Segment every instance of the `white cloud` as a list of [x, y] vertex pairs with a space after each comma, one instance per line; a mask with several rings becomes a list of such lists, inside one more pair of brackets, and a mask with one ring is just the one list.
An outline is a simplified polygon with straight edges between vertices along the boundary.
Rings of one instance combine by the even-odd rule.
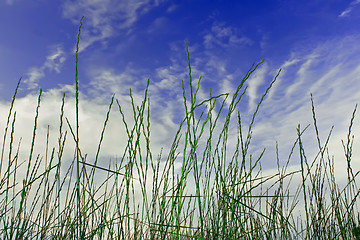
[[349, 8], [345, 10], [339, 15], [339, 17], [343, 17], [348, 16], [351, 11], [351, 9]]
[[166, 11], [167, 13], [171, 13], [175, 11], [178, 7], [178, 5], [173, 4], [169, 6]]
[[167, 18], [163, 17], [159, 17], [155, 19], [148, 28], [147, 31], [148, 33], [152, 33], [156, 31], [160, 31], [166, 29], [166, 25], [168, 21]]
[[55, 52], [51, 55], [47, 56], [47, 59], [44, 65], [44, 67], [50, 70], [54, 70], [58, 73], [60, 73], [60, 70], [62, 66], [66, 59], [63, 52], [62, 48], [58, 47], [57, 47]]
[[227, 27], [223, 26], [226, 24], [222, 23], [214, 22], [211, 28], [211, 31], [207, 33], [204, 37], [204, 44], [206, 48], [211, 48], [215, 47], [215, 45], [223, 47], [238, 45], [250, 45], [254, 42], [251, 39], [245, 36], [238, 36], [237, 31], [238, 30], [232, 27]]
[[140, 79], [142, 80], [137, 81], [136, 76], [136, 70], [129, 66], [120, 74], [115, 73], [113, 69], [95, 69], [90, 72], [91, 79], [90, 84], [91, 88], [90, 89], [94, 91], [93, 93], [94, 97], [101, 95], [101, 93], [109, 92], [111, 94], [115, 93], [116, 94], [128, 94], [130, 88], [135, 89], [140, 82], [145, 83], [146, 78]]
[[[267, 148], [262, 163], [263, 170], [269, 170], [275, 167], [274, 163], [276, 159], [275, 150], [275, 141], [279, 141], [280, 160], [281, 164], [285, 163], [290, 152], [292, 145], [297, 138], [296, 128], [300, 122], [302, 129], [309, 124], [313, 124], [310, 97], [310, 91], [313, 94], [317, 120], [320, 133], [321, 143], [323, 144], [332, 125], [335, 125], [329, 147], [330, 154], [334, 155], [340, 161], [336, 162], [340, 176], [345, 176], [343, 164], [344, 156], [340, 139], [345, 139], [350, 117], [356, 102], [360, 97], [358, 90], [360, 86], [359, 74], [360, 68], [358, 64], [360, 48], [357, 43], [358, 35], [331, 39], [325, 42], [320, 42], [312, 49], [306, 49], [296, 50], [281, 64], [282, 72], [260, 108], [253, 130], [252, 144], [250, 152], [257, 157], [264, 146]], [[203, 77], [203, 82], [215, 84], [214, 90], [222, 93], [227, 92], [233, 93], [236, 87], [234, 80], [242, 75], [238, 72], [228, 72], [227, 63], [210, 51], [201, 52], [200, 47], [195, 44], [190, 51], [194, 79], [202, 69], [208, 77]], [[246, 110], [241, 112], [243, 129], [247, 129], [246, 125], [251, 118], [252, 111], [263, 93], [258, 89], [265, 89], [278, 71], [278, 68], [270, 67], [266, 62], [264, 66], [256, 70], [247, 82], [248, 88], [249, 105]], [[309, 159], [314, 158], [317, 152], [316, 138], [313, 125], [304, 134], [305, 151]], [[229, 143], [236, 143], [236, 125], [230, 125], [232, 130], [229, 137]], [[170, 78], [164, 77], [159, 83], [159, 89], [173, 83]], [[295, 153], [289, 164], [298, 167], [299, 157]], [[219, 31], [219, 36], [228, 36], [229, 30]], [[171, 73], [167, 67], [161, 71], [165, 75]], [[244, 109], [243, 100], [239, 107]], [[206, 96], [208, 89], [203, 87]], [[182, 50], [173, 48], [177, 52]], [[355, 136], [360, 133], [355, 131]], [[207, 36], [215, 36], [214, 33]], [[219, 122], [220, 127], [223, 122]], [[185, 78], [186, 72], [184, 68]]]
[[[275, 92], [277, 92], [278, 87], [281, 83], [282, 81], [286, 81], [283, 76], [286, 75], [287, 68], [292, 66], [298, 63], [300, 61], [297, 59], [292, 59], [286, 60], [279, 68], [280, 70], [281, 68], [281, 73], [278, 77], [276, 82], [277, 83], [273, 85], [272, 89], [268, 94], [268, 98], [271, 99], [273, 98]], [[274, 73], [272, 74], [277, 74], [278, 70], [277, 68], [276, 71], [271, 71]]]
[[34, 89], [38, 87], [38, 83], [40, 79], [44, 77], [45, 75], [42, 69], [40, 68], [32, 67], [28, 73], [26, 74], [30, 76], [28, 78], [23, 81], [27, 84], [28, 84], [28, 89]]
[[6, 0], [6, 4], [11, 5], [17, 0]]
[[[357, 44], [358, 36], [350, 36], [342, 38], [338, 38], [319, 43], [308, 55], [301, 52], [294, 52], [291, 58], [283, 63], [279, 80], [270, 91], [272, 98], [267, 98], [260, 109], [253, 133], [254, 144], [251, 149], [259, 154], [262, 145], [268, 149], [264, 156], [262, 164], [263, 169], [271, 168], [276, 158], [275, 153], [275, 141], [279, 142], [280, 161], [285, 161], [296, 138], [296, 129], [299, 122], [303, 129], [307, 124], [311, 124], [310, 128], [306, 131], [303, 137], [304, 148], [309, 161], [314, 158], [318, 150], [311, 109], [310, 91], [313, 95], [319, 134], [323, 145], [332, 125], [335, 126], [329, 144], [330, 155], [334, 155], [337, 181], [344, 182], [346, 174], [345, 161], [341, 139], [345, 139], [348, 129], [351, 115], [355, 105], [360, 100], [360, 94], [358, 90], [360, 86], [360, 71], [359, 58], [360, 48]], [[359, 148], [354, 146], [353, 161], [354, 169], [360, 169], [358, 162]], [[295, 165], [299, 163], [298, 149], [289, 164]], [[355, 137], [359, 136], [360, 132], [354, 128], [353, 133]], [[360, 120], [355, 118], [355, 127]]]
[[[155, 134], [153, 141], [155, 149], [160, 150], [160, 147], [168, 148], [167, 143], [171, 141], [183, 112], [183, 104], [181, 84], [181, 79], [187, 78], [186, 65], [182, 70], [178, 63], [173, 58], [172, 65], [156, 69], [155, 76], [150, 77], [150, 84], [148, 93], [148, 97], [150, 97], [152, 126]], [[132, 104], [129, 95], [129, 89], [131, 88], [134, 101], [136, 105], [140, 105], [143, 99], [147, 81], [149, 76], [143, 74], [141, 69], [136, 69], [129, 63], [121, 73], [111, 68], [90, 68], [87, 72], [89, 79], [91, 79], [90, 84], [86, 87], [89, 99], [93, 99], [94, 103], [85, 103], [88, 105], [100, 104], [105, 107], [109, 100], [110, 95], [114, 93], [116, 97], [122, 105], [124, 113], [130, 116], [133, 114]], [[115, 122], [121, 122], [121, 120]]]
[[[358, 38], [355, 36], [342, 39], [329, 40], [325, 43], [321, 43], [308, 54], [296, 52], [282, 64], [281, 81], [276, 82], [272, 90], [273, 98], [266, 98], [261, 108], [253, 129], [252, 143], [248, 152], [256, 158], [264, 147], [268, 148], [261, 162], [265, 173], [272, 173], [276, 167], [275, 141], [279, 142], [279, 151], [281, 165], [286, 161], [293, 143], [297, 139], [296, 128], [299, 122], [303, 128], [312, 121], [309, 90], [313, 93], [322, 144], [331, 126], [335, 123], [335, 130], [329, 146], [330, 153], [335, 155], [335, 168], [341, 181], [345, 175], [343, 151], [340, 140], [345, 138], [350, 116], [356, 100], [360, 99], [359, 86], [360, 67], [358, 64], [360, 48], [356, 43]], [[173, 58], [171, 65], [156, 69], [156, 75], [152, 78], [149, 91], [151, 102], [151, 148], [155, 157], [160, 151], [161, 147], [169, 148], [178, 127], [176, 117], [183, 116], [182, 90], [177, 88], [181, 80], [188, 81], [186, 64], [179, 64], [178, 58]], [[100, 69], [90, 72], [93, 96], [99, 95], [103, 92], [115, 93], [121, 103], [130, 127], [133, 123], [132, 109], [128, 95], [128, 90], [131, 86], [137, 104], [141, 100], [147, 77], [137, 73], [130, 64], [121, 75], [111, 69]], [[87, 97], [80, 91], [80, 146], [83, 153], [88, 153], [88, 162], [93, 162], [105, 116], [109, 103], [102, 98]], [[50, 146], [57, 146], [59, 118], [62, 91], [74, 92], [73, 86], [64, 85], [60, 88], [45, 92], [41, 103], [37, 141], [36, 154], [44, 154], [47, 124], [52, 125]], [[109, 157], [121, 156], [126, 145], [127, 137], [116, 103], [112, 110], [102, 146], [101, 155], [104, 160], [98, 165], [107, 167]], [[27, 154], [30, 148], [32, 129], [27, 126], [32, 126], [37, 99], [36, 95], [29, 95], [16, 101], [17, 118], [15, 144], [22, 135], [23, 139], [22, 154]], [[266, 71], [274, 72], [268, 65], [258, 68], [248, 82], [249, 109], [253, 107], [260, 94], [259, 88], [265, 82]], [[227, 72], [226, 64], [219, 60], [220, 74], [225, 77], [216, 80], [218, 89], [222, 92], [233, 92], [235, 87], [234, 79], [239, 74]], [[317, 153], [316, 137], [312, 126], [303, 136], [306, 153], [310, 161]], [[204, 57], [196, 51], [192, 51], [195, 47], [190, 52], [197, 57], [192, 58], [194, 80], [203, 67], [215, 70], [215, 57], [212, 62], [196, 60]], [[57, 71], [56, 59], [59, 60], [63, 55], [57, 51], [48, 56], [45, 64], [34, 72], [34, 79], [41, 77], [41, 70], [48, 68]], [[75, 109], [73, 96], [68, 96], [65, 108], [65, 114], [73, 126]], [[232, 152], [236, 141], [236, 125], [230, 125], [228, 152]], [[65, 157], [70, 162], [74, 149], [73, 140], [69, 133]], [[290, 164], [295, 168], [299, 161], [298, 154], [294, 154]], [[250, 114], [243, 111], [242, 119], [245, 129]], [[1, 113], [7, 113], [8, 106], [0, 104]], [[354, 156], [359, 156], [359, 151], [355, 141]], [[165, 93], [176, 97], [170, 98], [163, 98]], [[218, 125], [222, 125], [224, 119], [220, 117]], [[292, 87], [297, 81], [301, 83], [296, 88]], [[354, 170], [360, 166], [355, 162]], [[360, 132], [355, 129], [355, 137]], [[169, 152], [164, 149], [164, 156]], [[355, 126], [360, 121], [356, 119]], [[1, 115], [2, 120], [7, 116]], [[5, 129], [2, 124], [0, 129]], [[206, 77], [203, 81], [209, 81]]]
[[360, 0], [355, 0], [351, 2], [349, 7], [342, 12], [341, 13], [338, 17], [346, 17], [350, 15], [350, 14], [353, 10], [355, 6], [355, 5], [360, 4]]
[[249, 106], [248, 110], [249, 112], [253, 112], [255, 110], [257, 103], [260, 99], [259, 100], [259, 96], [262, 96], [263, 93], [259, 93], [258, 90], [261, 85], [265, 82], [265, 78], [268, 72], [268, 66], [266, 62], [259, 66], [259, 67], [253, 74], [248, 81], [248, 87], [247, 94], [249, 98]]
[[308, 80], [305, 76], [305, 74], [309, 69], [313, 63], [317, 56], [312, 55], [305, 57], [307, 58], [305, 62], [300, 67], [297, 72], [297, 76], [298, 76], [294, 82], [287, 88], [286, 93], [286, 97], [288, 98], [302, 86]]
[[32, 67], [27, 74], [29, 77], [24, 79], [24, 83], [28, 84], [28, 88], [31, 90], [37, 88], [40, 80], [41, 79], [45, 76], [45, 70], [49, 70], [50, 71], [54, 70], [58, 73], [60, 73], [61, 68], [66, 59], [65, 54], [61, 47], [59, 46], [55, 46], [53, 53], [46, 57], [46, 60], [42, 66], [38, 67]]
[[128, 33], [131, 32], [131, 28], [141, 15], [142, 15], [159, 5], [158, 1], [154, 3], [150, 0], [128, 0], [124, 1], [110, 0], [83, 0], [75, 1], [67, 0], [63, 3], [62, 10], [63, 17], [72, 20], [72, 22], [78, 26], [82, 16], [85, 16], [84, 21], [84, 26], [82, 29], [82, 38], [79, 49], [80, 52], [94, 43], [100, 41], [104, 41], [115, 34], [120, 30], [123, 30]]

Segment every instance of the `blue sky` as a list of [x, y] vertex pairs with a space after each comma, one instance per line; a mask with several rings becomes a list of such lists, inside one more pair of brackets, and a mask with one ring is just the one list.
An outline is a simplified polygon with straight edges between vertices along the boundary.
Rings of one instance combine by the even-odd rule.
[[[254, 129], [252, 153], [255, 157], [266, 147], [262, 167], [270, 172], [275, 166], [275, 142], [278, 141], [281, 161], [285, 162], [296, 137], [296, 126], [301, 123], [302, 128], [312, 123], [310, 93], [313, 94], [322, 145], [333, 124], [334, 129], [329, 147], [331, 155], [335, 156], [339, 177], [345, 177], [345, 161], [341, 139], [345, 140], [352, 112], [360, 97], [360, 1], [321, 0], [309, 1], [282, 0], [272, 1], [195, 1], [83, 0], [79, 1], [11, 0], [0, 0], [0, 127], [4, 128], [12, 96], [19, 78], [23, 77], [16, 106], [17, 114], [17, 139], [23, 136], [23, 147], [25, 152], [31, 135], [37, 97], [40, 87], [44, 92], [41, 106], [38, 142], [44, 141], [48, 123], [53, 131], [52, 140], [56, 146], [59, 113], [62, 93], [67, 92], [66, 114], [74, 124], [74, 100], [75, 46], [81, 17], [84, 16], [79, 52], [80, 112], [80, 136], [83, 152], [95, 153], [105, 115], [113, 93], [125, 107], [126, 113], [131, 114], [128, 95], [131, 87], [138, 103], [142, 98], [147, 80], [150, 76], [150, 90], [153, 146], [155, 154], [172, 140], [183, 110], [181, 80], [188, 82], [188, 74], [186, 48], [184, 41], [188, 42], [194, 79], [203, 76], [198, 99], [208, 98], [210, 86], [215, 93], [233, 92], [252, 64], [265, 60], [247, 83], [248, 89], [240, 108], [245, 120], [249, 119], [262, 95], [281, 67], [282, 72], [261, 107]], [[121, 122], [120, 115], [114, 113], [102, 149], [103, 158], [122, 154], [120, 148], [125, 145], [120, 128], [115, 121]], [[318, 151], [314, 129], [312, 125], [304, 136], [306, 154], [314, 157]], [[353, 163], [356, 169], [360, 169], [359, 146], [359, 120], [355, 117], [354, 130], [355, 137]], [[297, 166], [299, 160], [297, 155], [290, 164]], [[230, 137], [236, 137], [235, 129]], [[68, 157], [73, 156], [70, 150]]]

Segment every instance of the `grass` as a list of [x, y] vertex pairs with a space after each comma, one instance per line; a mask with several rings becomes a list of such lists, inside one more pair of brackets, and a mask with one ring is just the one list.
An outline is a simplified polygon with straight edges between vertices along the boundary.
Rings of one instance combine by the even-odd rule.
[[[301, 136], [309, 126], [303, 129], [298, 125], [297, 137], [285, 166], [281, 167], [277, 156], [278, 172], [271, 176], [262, 176], [260, 161], [265, 150], [254, 160], [249, 151], [252, 127], [261, 104], [279, 75], [280, 70], [266, 91], [257, 106], [248, 128], [244, 129], [238, 106], [246, 91], [245, 82], [261, 63], [252, 66], [240, 83], [233, 95], [226, 93], [215, 96], [210, 93], [208, 99], [198, 102], [198, 95], [201, 78], [192, 80], [189, 51], [186, 44], [188, 60], [190, 93], [186, 90], [186, 83], [182, 82], [185, 115], [182, 120], [167, 155], [159, 154], [156, 158], [150, 147], [150, 103], [148, 95], [149, 79], [141, 104], [136, 106], [130, 89], [130, 96], [133, 112], [133, 125], [129, 125], [120, 102], [113, 96], [103, 125], [95, 160], [90, 162], [79, 146], [79, 90], [77, 64], [82, 18], [80, 23], [76, 55], [76, 122], [74, 127], [64, 115], [65, 95], [63, 95], [60, 116], [58, 146], [54, 146], [49, 154], [47, 140], [45, 163], [40, 155], [34, 157], [42, 90], [38, 96], [30, 153], [26, 161], [19, 163], [20, 142], [15, 148], [14, 137], [16, 114], [13, 109], [21, 79], [17, 85], [8, 116], [2, 145], [0, 168], [0, 236], [4, 239], [360, 239], [358, 200], [359, 191], [355, 179], [360, 172], [354, 173], [351, 166], [352, 148], [351, 130], [356, 111], [355, 107], [350, 123], [347, 141], [343, 142], [347, 168], [347, 184], [342, 190], [336, 182], [334, 168], [334, 160], [329, 157], [327, 146], [331, 131], [323, 146], [320, 142], [313, 101], [311, 96], [314, 125], [319, 150], [317, 156], [311, 161], [307, 160]], [[106, 167], [99, 166], [98, 162], [102, 143], [111, 111], [116, 111], [121, 115], [127, 136], [127, 144], [120, 159]], [[71, 164], [66, 172], [61, 172], [65, 142], [74, 143], [75, 154]], [[297, 145], [301, 162], [299, 170], [287, 172], [289, 163]], [[229, 131], [234, 131], [230, 124], [231, 120], [237, 123], [237, 141], [229, 141]], [[20, 168], [24, 163], [26, 167], [25, 177], [19, 180]], [[301, 179], [297, 187], [290, 187], [295, 178]], [[102, 182], [96, 181], [96, 174], [106, 176]], [[300, 209], [304, 216], [297, 216], [296, 209]], [[45, 171], [40, 171], [40, 165], [45, 166]], [[231, 102], [227, 107], [225, 101]]]

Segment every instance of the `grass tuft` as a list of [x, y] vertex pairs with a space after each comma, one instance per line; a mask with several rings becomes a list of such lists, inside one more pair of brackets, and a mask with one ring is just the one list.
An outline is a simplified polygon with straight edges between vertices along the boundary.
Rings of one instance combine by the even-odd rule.
[[[248, 129], [244, 129], [238, 106], [247, 89], [245, 84], [251, 75], [264, 61], [252, 66], [237, 87], [234, 94], [224, 93], [213, 97], [211, 88], [208, 99], [198, 102], [201, 77], [193, 81], [188, 46], [185, 41], [189, 71], [189, 91], [182, 80], [184, 115], [167, 154], [153, 153], [150, 147], [150, 100], [148, 93], [150, 83], [148, 79], [142, 102], [136, 105], [130, 88], [132, 116], [127, 116], [120, 103], [113, 94], [104, 122], [94, 162], [87, 161], [87, 154], [81, 152], [79, 134], [79, 99], [78, 58], [82, 16], [76, 46], [75, 82], [76, 122], [74, 127], [64, 114], [65, 93], [62, 98], [58, 141], [56, 146], [49, 148], [49, 126], [46, 141], [45, 164], [41, 155], [34, 156], [42, 90], [39, 92], [30, 151], [27, 160], [19, 163], [20, 140], [16, 149], [14, 139], [16, 116], [13, 108], [21, 78], [18, 83], [9, 111], [2, 145], [0, 167], [0, 235], [3, 239], [238, 239], [360, 239], [360, 216], [358, 206], [360, 191], [355, 181], [359, 173], [352, 170], [352, 143], [351, 133], [357, 105], [353, 112], [346, 141], [343, 145], [346, 158], [347, 174], [347, 185], [341, 190], [335, 180], [334, 159], [329, 158], [328, 145], [332, 128], [325, 142], [321, 142], [317, 125], [314, 103], [311, 95], [313, 121], [319, 150], [317, 156], [311, 160], [307, 157], [303, 144], [302, 135], [309, 125], [304, 128], [298, 125], [296, 138], [286, 164], [281, 167], [276, 143], [277, 166], [278, 172], [271, 176], [262, 176], [261, 161], [265, 148], [257, 158], [248, 152], [252, 137], [252, 128], [261, 105], [282, 70], [277, 74], [266, 90], [253, 113]], [[111, 112], [120, 114], [126, 134], [127, 143], [121, 157], [106, 167], [98, 166], [101, 148]], [[68, 169], [62, 167], [65, 143], [74, 143], [75, 154]], [[297, 145], [299, 149], [300, 169], [288, 173], [288, 165]], [[26, 168], [24, 179], [20, 179], [19, 169], [24, 163]], [[106, 179], [101, 182], [95, 180], [95, 173], [100, 174]], [[229, 139], [229, 132], [237, 131], [236, 139]], [[68, 140], [68, 130], [73, 138]], [[132, 124], [125, 120], [132, 117]], [[299, 208], [304, 215], [298, 216]], [[295, 177], [302, 180], [294, 183]], [[6, 142], [9, 133], [10, 143]], [[7, 160], [4, 153], [9, 152]], [[117, 109], [112, 108], [115, 102]], [[231, 122], [236, 124], [235, 130]], [[67, 127], [63, 124], [66, 119]]]

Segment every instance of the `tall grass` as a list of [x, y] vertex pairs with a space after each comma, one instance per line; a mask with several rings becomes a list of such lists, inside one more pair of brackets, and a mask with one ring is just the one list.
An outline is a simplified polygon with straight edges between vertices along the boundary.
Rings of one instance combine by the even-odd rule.
[[[245, 83], [262, 62], [251, 67], [232, 95], [226, 93], [213, 96], [211, 90], [208, 99], [198, 102], [201, 77], [196, 80], [192, 78], [189, 52], [186, 44], [189, 74], [188, 87], [182, 82], [185, 115], [182, 120], [167, 155], [152, 152], [150, 148], [150, 103], [148, 95], [149, 79], [141, 104], [136, 106], [130, 89], [133, 125], [127, 123], [125, 113], [119, 101], [113, 95], [104, 123], [94, 161], [88, 161], [86, 154], [81, 151], [79, 143], [79, 90], [77, 65], [82, 18], [80, 24], [76, 52], [76, 123], [74, 127], [64, 115], [65, 93], [62, 98], [59, 129], [58, 146], [54, 146], [49, 157], [48, 150], [49, 128], [47, 135], [45, 164], [39, 155], [34, 159], [33, 155], [37, 130], [42, 91], [38, 95], [30, 153], [27, 160], [19, 164], [20, 141], [17, 148], [13, 145], [16, 117], [13, 107], [21, 80], [19, 80], [9, 111], [2, 144], [0, 168], [0, 236], [4, 239], [360, 239], [358, 200], [359, 191], [355, 179], [360, 171], [354, 173], [351, 166], [352, 154], [352, 144], [351, 133], [356, 107], [351, 118], [347, 140], [343, 144], [346, 157], [347, 173], [347, 185], [341, 190], [336, 182], [334, 170], [334, 160], [329, 158], [327, 145], [332, 131], [322, 146], [319, 136], [313, 101], [311, 96], [314, 125], [319, 151], [314, 160], [308, 160], [303, 146], [302, 135], [307, 128], [297, 127], [298, 135], [285, 166], [280, 166], [277, 153], [278, 173], [271, 176], [262, 176], [260, 164], [265, 148], [256, 160], [249, 152], [253, 124], [262, 102], [279, 75], [280, 70], [263, 95], [251, 119], [248, 129], [244, 129], [238, 106], [246, 91]], [[122, 118], [122, 124], [126, 131], [127, 143], [120, 159], [106, 167], [98, 165], [99, 154], [111, 111], [118, 111]], [[61, 173], [65, 144], [68, 140], [74, 143], [75, 152], [73, 160], [67, 171]], [[300, 167], [297, 171], [286, 172], [296, 145], [299, 147]], [[26, 167], [25, 179], [19, 179], [19, 169], [24, 162]], [[297, 188], [290, 188], [294, 178], [301, 179]], [[237, 131], [236, 141], [229, 140], [229, 132]], [[95, 181], [96, 176], [106, 174], [104, 182]], [[296, 209], [301, 209], [305, 216], [298, 216]], [[231, 120], [236, 122], [236, 129], [232, 129]], [[42, 172], [39, 168], [41, 164], [46, 166]], [[113, 110], [114, 104], [118, 110]]]

